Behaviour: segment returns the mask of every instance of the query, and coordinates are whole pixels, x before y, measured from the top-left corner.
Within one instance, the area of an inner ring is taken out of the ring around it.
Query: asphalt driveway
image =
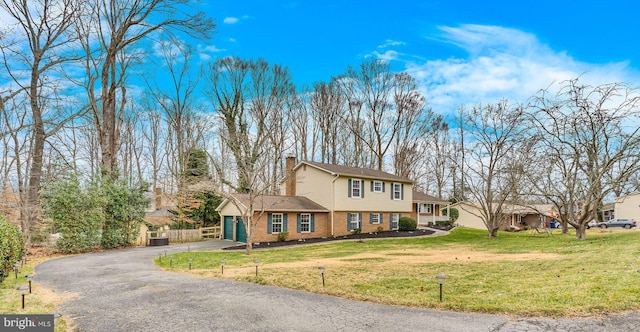
[[[580,319],[510,318],[505,316],[448,312],[416,309],[354,301],[311,293],[218,279],[208,279],[163,271],[151,261],[166,249],[168,253],[187,251],[187,244],[158,247],[135,248],[74,256],[48,261],[36,267],[35,281],[44,287],[60,292],[75,293],[76,297],[58,306],[62,315],[73,319],[78,331],[179,331],[183,332],[200,331],[631,331],[640,326],[640,317],[636,314]],[[191,250],[208,249],[219,249],[234,243],[212,240],[188,245]]]

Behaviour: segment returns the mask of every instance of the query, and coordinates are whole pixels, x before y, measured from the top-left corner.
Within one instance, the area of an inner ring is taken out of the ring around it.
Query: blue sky
[[[264,57],[268,62],[289,66],[297,84],[311,84],[316,81],[326,81],[344,71],[348,65],[357,65],[365,59],[373,57],[389,61],[396,71],[406,70],[416,77],[435,111],[451,114],[460,104],[485,103],[507,98],[516,102],[523,102],[534,93],[550,84],[581,75],[584,83],[597,84],[621,81],[636,85],[640,82],[640,27],[636,24],[639,5],[630,0],[588,1],[444,1],[401,0],[397,1],[341,1],[335,0],[313,1],[224,1],[206,1],[201,6],[215,19],[218,26],[217,32],[208,45],[200,45],[203,57],[236,56],[246,58]]]

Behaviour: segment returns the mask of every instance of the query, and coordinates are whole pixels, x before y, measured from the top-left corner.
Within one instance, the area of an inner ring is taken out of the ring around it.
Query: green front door
[[[232,216],[225,216],[224,219],[224,227],[223,238],[229,240],[233,240],[233,227],[234,225]]]
[[[236,241],[241,242],[245,242],[245,244],[247,240],[246,231],[245,225],[240,217],[236,218]]]

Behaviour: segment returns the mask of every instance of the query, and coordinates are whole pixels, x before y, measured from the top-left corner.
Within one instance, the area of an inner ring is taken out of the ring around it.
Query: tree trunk
[[[253,230],[251,224],[252,226],[252,217],[247,216],[246,218],[243,218],[243,222],[245,222],[246,236],[246,255],[251,255],[252,249],[252,242]]]
[[[576,239],[579,240],[585,240],[586,238],[586,226],[581,224],[577,229],[576,227]]]
[[[31,235],[31,230],[38,222],[39,193],[43,164],[44,143],[46,138],[41,108],[38,102],[39,94],[38,88],[39,78],[37,70],[32,70],[30,90],[29,88],[30,105],[34,124],[33,133],[33,147],[31,151],[31,165],[27,187],[27,192],[25,205],[26,215],[26,225],[24,225],[22,230],[28,244],[30,243]],[[39,56],[34,62],[34,68],[39,68]]]
[[[492,228],[490,231],[488,236],[491,238],[495,238],[499,236],[498,235],[499,228],[495,227],[497,228]]]

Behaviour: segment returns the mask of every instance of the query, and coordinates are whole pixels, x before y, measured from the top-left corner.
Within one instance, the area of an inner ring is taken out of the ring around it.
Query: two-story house
[[[279,232],[288,232],[288,239],[293,240],[298,239],[350,235],[355,229],[364,232],[372,232],[397,229],[400,216],[411,216],[413,211],[412,190],[413,184],[411,180],[378,170],[341,166],[308,161],[297,163],[295,157],[288,157],[286,161],[287,173],[281,184],[281,195],[257,196],[251,201],[248,195],[234,195],[221,203],[217,210],[220,214],[223,225],[223,238],[244,242],[246,238],[246,231],[240,217],[248,211],[249,205],[253,205],[252,212],[255,225],[253,242],[275,242]]]

